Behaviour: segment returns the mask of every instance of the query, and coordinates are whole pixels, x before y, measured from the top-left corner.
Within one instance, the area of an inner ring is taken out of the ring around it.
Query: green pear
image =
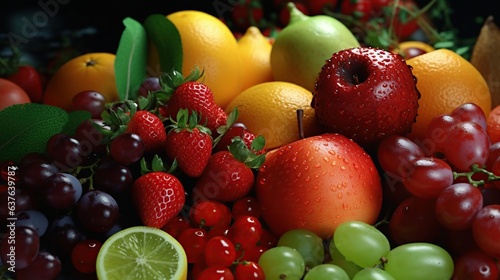
[[[360,46],[359,42],[350,30],[340,21],[330,16],[323,15],[307,16],[297,9],[293,2],[287,3],[290,14],[290,19],[289,24],[282,29],[278,34],[273,45],[271,53],[271,68],[274,79],[278,81],[284,81],[294,83],[312,91],[314,90],[316,79],[326,61],[335,53],[341,50]]]

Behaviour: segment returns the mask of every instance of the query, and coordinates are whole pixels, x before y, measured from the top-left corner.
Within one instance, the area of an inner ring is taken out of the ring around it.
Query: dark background
[[[13,34],[22,35],[25,40],[21,44],[27,54],[33,56],[25,58],[39,64],[41,59],[48,59],[61,47],[70,46],[82,52],[98,51],[109,52],[116,52],[123,27],[122,20],[126,17],[130,17],[141,22],[148,16],[156,13],[165,15],[178,10],[192,9],[204,11],[219,17],[228,18],[230,14],[229,10],[238,0],[192,0],[178,1],[168,0],[156,1],[148,0],[136,1],[126,0],[118,2],[88,0],[90,1],[68,0],[3,0],[0,9],[0,57],[12,41]],[[478,36],[482,24],[480,19],[494,14],[496,20],[500,19],[500,10],[495,9],[494,0],[479,0],[473,1],[449,0],[452,10],[452,24],[460,31],[459,36],[465,38]],[[27,24],[37,22],[41,23],[31,35],[26,33]],[[45,3],[53,14],[45,18],[41,3]],[[421,8],[430,1],[416,0]],[[223,11],[224,7],[229,8]],[[273,2],[269,0],[269,5]]]

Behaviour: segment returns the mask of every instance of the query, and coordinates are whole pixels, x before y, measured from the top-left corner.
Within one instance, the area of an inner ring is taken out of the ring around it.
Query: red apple
[[[296,141],[272,151],[267,154],[266,160],[259,170],[255,182],[256,195],[262,209],[262,217],[272,232],[279,236],[289,230],[301,228],[311,230],[324,239],[331,237],[339,223],[351,220],[363,221],[369,223],[374,223],[379,216],[382,200],[382,187],[378,172],[370,156],[355,142],[340,134],[328,133],[323,135],[313,136]]]
[[[340,133],[352,139],[365,148],[372,148],[382,139],[389,135],[404,135],[410,132],[417,115],[418,103],[420,96],[416,86],[416,79],[412,73],[411,69],[400,55],[385,50],[368,47],[359,47],[343,50],[335,53],[326,62],[318,76],[312,104],[319,122],[328,132]]]

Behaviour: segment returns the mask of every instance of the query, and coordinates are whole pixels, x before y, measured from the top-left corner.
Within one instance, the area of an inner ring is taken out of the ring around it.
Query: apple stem
[[[359,83],[360,85],[359,76],[357,74],[353,74],[354,84],[358,85]]]
[[[303,123],[303,116],[304,112],[303,109],[298,109],[296,112],[297,116],[298,126],[299,134],[299,138],[301,139],[305,138],[304,134]]]

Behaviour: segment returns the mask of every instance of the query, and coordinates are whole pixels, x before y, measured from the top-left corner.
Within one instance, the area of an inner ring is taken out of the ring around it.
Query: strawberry
[[[13,47],[13,52],[12,56],[5,58],[0,58],[0,76],[7,79],[21,87],[28,95],[31,101],[35,103],[41,103],[43,98],[43,85],[42,78],[40,74],[36,68],[30,65],[21,65],[20,63],[21,53],[17,48]]]
[[[176,116],[180,109],[185,108],[189,110],[189,113],[196,111],[201,118],[202,124],[210,129],[214,136],[218,127],[226,124],[227,115],[223,109],[215,103],[214,96],[210,88],[201,82],[196,81],[203,77],[203,72],[201,73],[196,68],[188,77],[184,78],[181,73],[174,70],[171,75],[167,74],[162,75],[160,81],[164,90],[165,98],[159,99],[167,104],[167,115],[171,117]]]
[[[161,228],[173,218],[179,214],[185,203],[185,192],[180,180],[172,174],[160,171],[155,171],[141,175],[133,184],[131,190],[131,196],[143,224],[150,227]]]
[[[166,140],[166,154],[171,159],[176,161],[180,170],[190,177],[199,177],[203,172],[212,153],[212,142],[211,133],[209,129],[198,124],[199,120],[197,113],[194,110],[190,115],[187,109],[181,109],[177,115],[177,121],[171,120],[172,124],[166,127],[169,129]]]
[[[143,141],[145,148],[146,153],[156,153],[163,152],[166,141],[166,131],[162,121],[157,115],[149,111],[145,110],[139,110],[132,115],[127,125],[126,132],[138,134]]]
[[[199,199],[210,199],[222,202],[232,202],[248,194],[254,183],[254,176],[253,169],[259,168],[265,160],[265,154],[258,153],[264,146],[264,137],[258,136],[252,143],[252,148],[249,149],[242,138],[238,137],[234,138],[228,150],[214,153],[211,157],[203,173],[198,179],[195,185],[194,192],[194,197],[195,201]]]
[[[232,141],[235,137],[239,137],[243,139],[247,147],[251,150],[251,145],[253,141],[256,137],[256,135],[249,131],[245,125],[240,122],[236,122],[238,115],[238,110],[236,106],[228,116],[226,124],[227,125],[221,126],[216,130],[219,135],[214,141],[213,153],[224,150],[227,150],[230,145]],[[263,149],[258,152],[263,153],[266,151]]]

